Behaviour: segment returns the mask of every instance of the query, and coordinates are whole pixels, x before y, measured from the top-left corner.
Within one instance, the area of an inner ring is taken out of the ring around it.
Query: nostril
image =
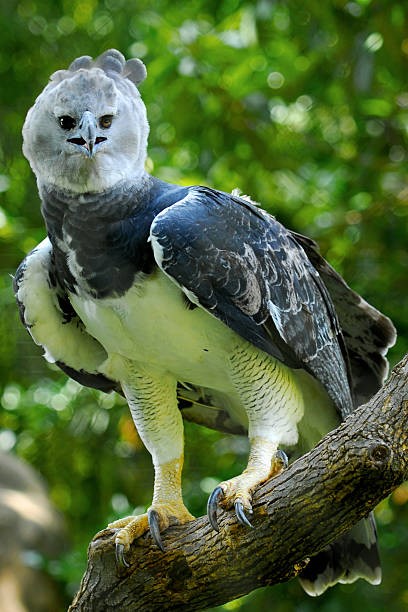
[[[86,141],[81,137],[77,138],[68,138],[67,141],[72,143],[75,144],[80,145],[82,146],[86,144]]]
[[[68,138],[67,141],[74,144],[82,146],[86,145],[86,142],[84,138],[80,137],[75,137],[73,138]],[[106,136],[105,138],[100,136],[95,139],[95,144],[98,144],[107,140]]]

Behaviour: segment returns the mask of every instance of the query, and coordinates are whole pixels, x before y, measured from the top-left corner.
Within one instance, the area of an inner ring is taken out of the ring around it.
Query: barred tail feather
[[[361,578],[376,586],[381,583],[381,568],[377,543],[376,528],[374,518],[371,513],[367,518],[360,521],[346,534],[331,544],[314,556],[299,578],[300,584],[309,596],[320,596],[326,589],[338,583],[351,583]]]

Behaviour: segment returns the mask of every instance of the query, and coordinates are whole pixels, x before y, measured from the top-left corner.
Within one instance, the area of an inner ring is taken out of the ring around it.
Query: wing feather
[[[151,228],[151,239],[156,261],[163,271],[179,285],[190,299],[220,319],[245,339],[293,368],[304,368],[323,384],[343,416],[352,410],[352,402],[349,387],[347,358],[339,324],[331,298],[318,273],[293,235],[272,217],[246,200],[204,187],[191,187],[186,197],[161,212],[155,219]]]
[[[14,278],[14,289],[22,321],[36,344],[44,348],[44,356],[48,361],[57,365],[71,377],[84,385],[107,391],[116,389],[117,384],[99,373],[98,369],[108,356],[98,341],[87,333],[82,322],[74,310],[64,290],[58,285],[54,269],[53,252],[51,244],[47,238],[28,254],[19,267]]]
[[[296,233],[292,233],[295,239],[303,248],[324,282],[336,310],[350,362],[353,390],[357,405],[366,402],[382,385],[388,373],[389,364],[386,355],[388,349],[394,345],[396,340],[396,330],[390,319],[368,303],[358,294],[349,287],[344,280],[321,255],[317,244],[309,238]]]

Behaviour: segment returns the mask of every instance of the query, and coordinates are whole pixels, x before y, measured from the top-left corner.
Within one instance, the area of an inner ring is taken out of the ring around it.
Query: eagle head
[[[94,60],[87,56],[77,58],[67,70],[62,70],[53,74],[49,83],[38,97],[27,115],[23,129],[23,151],[37,177],[39,183],[70,191],[81,192],[100,192],[110,188],[120,181],[131,179],[136,180],[143,174],[149,128],[144,104],[136,87],[146,76],[145,66],[139,59],[133,59],[126,62],[122,54],[115,50],[109,50]]]

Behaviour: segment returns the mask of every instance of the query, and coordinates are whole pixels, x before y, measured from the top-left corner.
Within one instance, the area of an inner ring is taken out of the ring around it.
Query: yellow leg
[[[163,546],[160,534],[171,524],[182,524],[194,519],[184,505],[182,497],[181,478],[183,463],[183,429],[182,418],[177,404],[176,389],[176,380],[162,373],[153,376],[137,369],[135,364],[127,363],[127,381],[122,385],[135,425],[147,449],[152,457],[155,470],[154,492],[152,504],[143,515],[127,517],[111,523],[109,527],[118,530],[115,536],[116,552],[118,563],[127,566],[125,555],[134,541],[149,530],[156,544],[163,550]]]
[[[128,551],[133,541],[140,537],[150,529],[153,537],[157,545],[164,551],[160,534],[172,524],[182,524],[195,519],[183,504],[181,489],[181,476],[183,461],[182,457],[155,468],[155,479],[154,492],[152,504],[146,513],[138,516],[131,516],[114,522],[108,525],[109,528],[119,528],[115,541],[119,555],[123,554]]]

